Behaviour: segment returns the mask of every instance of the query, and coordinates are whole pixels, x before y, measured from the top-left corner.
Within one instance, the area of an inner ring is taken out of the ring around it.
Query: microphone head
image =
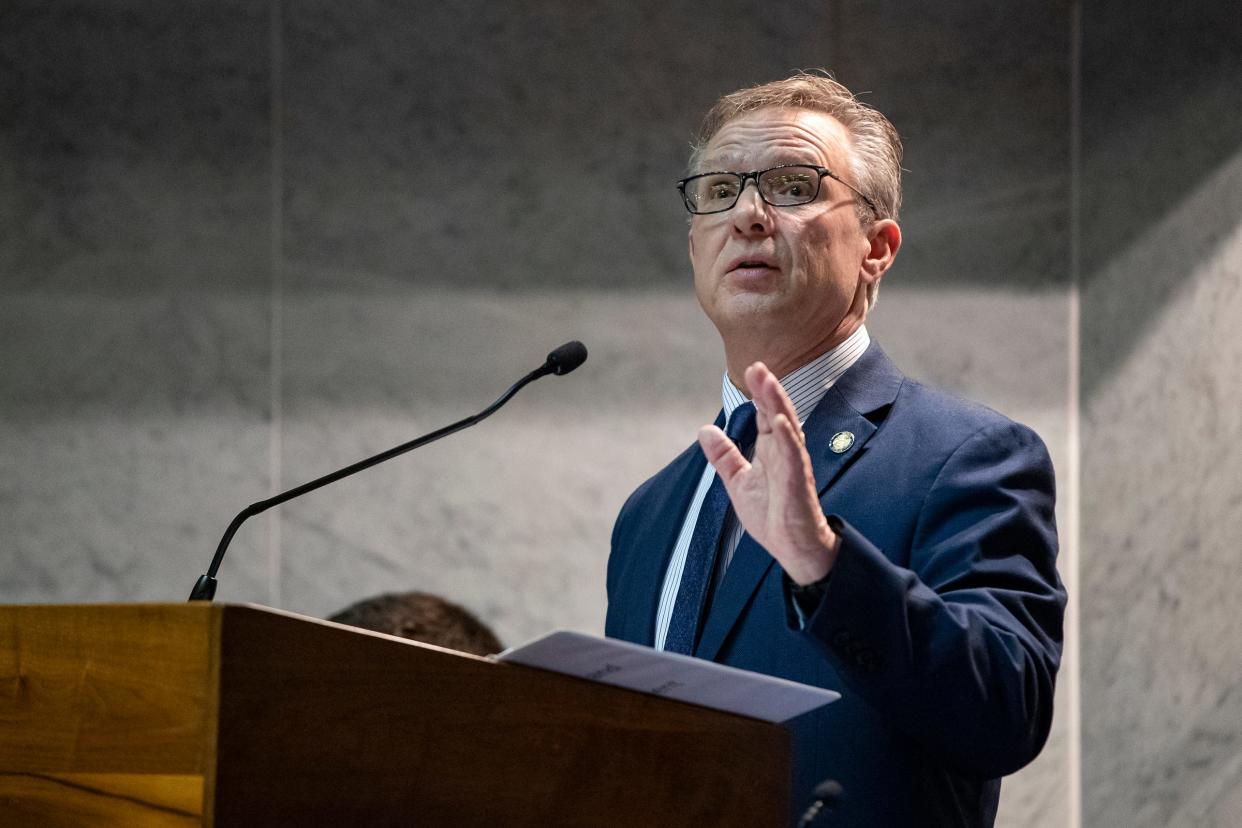
[[[813,794],[817,800],[823,801],[827,806],[831,807],[843,794],[843,788],[841,784],[833,779],[829,778],[822,781],[814,788]]]
[[[564,375],[574,370],[585,362],[588,354],[585,346],[579,340],[565,343],[548,354],[545,365],[555,375]]]

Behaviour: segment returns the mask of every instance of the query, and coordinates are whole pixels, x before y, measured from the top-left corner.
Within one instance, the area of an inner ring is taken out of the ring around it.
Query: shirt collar
[[[865,326],[860,327],[843,342],[780,379],[781,384],[792,401],[800,423],[804,423],[825,393],[863,354],[870,345],[870,338]],[[722,404],[727,416],[748,399],[731,381],[726,370],[722,383]]]

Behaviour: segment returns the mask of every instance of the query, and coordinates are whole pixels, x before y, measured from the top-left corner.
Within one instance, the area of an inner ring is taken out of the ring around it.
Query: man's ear
[[[694,260],[694,245],[692,227],[687,229],[688,247],[688,254],[692,264]]]
[[[869,246],[861,267],[862,276],[869,283],[877,282],[892,264],[901,245],[902,239],[899,225],[891,219],[881,219],[874,222],[868,230],[867,235]]]

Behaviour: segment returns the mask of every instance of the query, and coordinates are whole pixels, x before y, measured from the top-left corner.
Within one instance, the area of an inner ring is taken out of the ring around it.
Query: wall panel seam
[[[283,472],[283,358],[283,38],[283,17],[282,0],[269,0],[270,51],[269,78],[270,184],[270,260],[271,282],[269,317],[269,448],[268,461],[269,497],[281,492]],[[278,507],[267,516],[268,604],[277,608],[282,602],[281,577],[281,531],[282,509]]]

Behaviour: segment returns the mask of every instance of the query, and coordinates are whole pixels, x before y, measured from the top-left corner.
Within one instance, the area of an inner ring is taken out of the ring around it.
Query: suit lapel
[[[874,341],[866,352],[828,391],[803,426],[812,463],[817,491],[822,500],[827,489],[864,451],[867,443],[876,432],[883,416],[875,416],[892,404],[904,378]],[[748,533],[743,535],[728,569],[712,602],[695,655],[708,660],[715,659],[728,636],[740,619],[755,592],[776,561]]]
[[[851,407],[836,386],[829,389],[804,426],[808,449],[812,463],[817,493],[822,497],[829,486],[864,450],[877,427],[864,416]]]
[[[813,468],[817,492],[822,499],[828,487],[865,451],[867,443],[876,432],[885,412],[896,397],[904,378],[876,343],[872,342],[867,351],[827,392],[804,426]]]

